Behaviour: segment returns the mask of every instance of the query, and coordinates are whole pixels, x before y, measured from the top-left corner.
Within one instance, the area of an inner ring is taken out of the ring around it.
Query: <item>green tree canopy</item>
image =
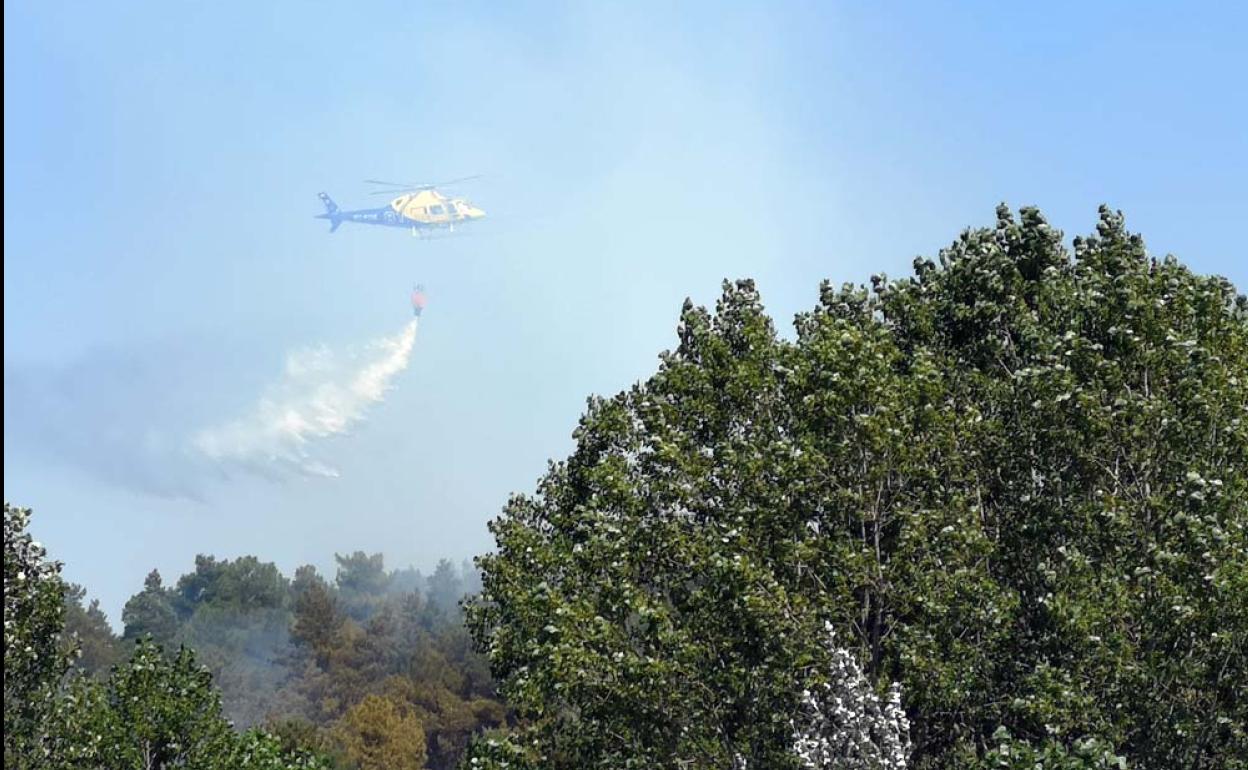
[[[49,738],[49,719],[54,709],[60,683],[70,664],[72,653],[62,646],[61,634],[64,624],[66,585],[60,576],[61,564],[48,559],[46,550],[26,531],[32,511],[6,504],[4,514],[3,566],[4,614],[4,657],[3,690],[5,767],[32,768],[49,766],[46,754]]]
[[[359,550],[348,556],[335,554],[335,559],[338,565],[336,583],[339,589],[345,592],[373,595],[385,594],[391,576],[385,570],[383,555],[381,553],[369,555]]]
[[[262,562],[254,556],[245,556],[232,561],[217,561],[213,556],[197,555],[195,571],[179,578],[175,591],[186,616],[203,604],[243,611],[280,608],[285,604],[288,592],[288,582],[274,564]]]
[[[512,742],[479,743],[482,761],[536,762],[540,767],[785,767],[796,763],[794,721],[819,673],[836,666],[821,630],[829,622],[880,691],[896,682],[909,718],[912,766],[922,768],[1014,767],[1006,757],[1051,757],[1063,767],[1098,766],[1240,768],[1248,766],[1248,335],[1248,303],[1222,278],[1197,276],[1171,258],[1153,259],[1117,213],[1103,208],[1096,235],[1075,240],[1073,256],[1038,211],[1000,209],[995,227],[966,231],[935,260],[917,259],[910,279],[873,278],[871,288],[822,286],[818,307],[797,317],[795,341],[779,339],[751,281],[726,286],[714,313],[685,304],[677,345],[650,379],[611,399],[591,398],[570,458],[552,465],[533,495],[514,497],[492,526],[498,551],[482,559],[484,591],[469,620],[506,697],[528,721]]]
[[[220,697],[207,670],[198,664],[193,653],[184,647],[170,657],[148,638],[139,640],[130,659],[115,668],[105,683],[85,678],[75,682],[61,705],[58,721],[57,767],[69,768],[108,768],[112,770],[147,770],[182,767],[204,770],[287,770],[327,768],[325,761],[299,751],[286,750],[277,738],[255,731],[238,736],[222,713]]]
[[[69,663],[82,643],[91,656],[116,656],[115,642],[97,605],[82,609],[83,589],[62,582],[59,563],[48,561],[44,549],[26,532],[30,511],[6,505],[4,543],[5,593],[4,649],[5,767],[98,770],[154,770],[179,766],[207,770],[329,770],[324,760],[302,750],[285,747],[278,738],[255,730],[238,736],[222,714],[220,698],[210,676],[185,646],[170,658],[147,635],[137,641],[132,658],[114,667],[105,681],[88,675],[90,666],[71,672]],[[146,599],[168,598],[157,573],[152,572],[141,595]],[[66,616],[77,629],[65,637]]]
[[[154,569],[146,577],[143,590],[129,599],[123,607],[122,616],[124,631],[123,638],[131,641],[150,636],[161,644],[170,644],[175,640],[179,627],[179,617],[175,607],[173,594],[164,587],[163,580],[158,571]]]
[[[66,649],[77,653],[75,665],[85,672],[97,675],[105,673],[123,658],[124,652],[97,600],[93,598],[87,606],[83,604],[87,590],[82,586],[71,584],[67,588],[64,598],[65,606],[64,633]]]
[[[383,555],[379,553],[370,555],[357,551],[349,556],[335,555],[338,566],[335,582],[344,612],[357,621],[365,621],[385,603],[385,598],[390,585],[391,575],[385,569]]]
[[[420,722],[412,713],[390,699],[380,695],[369,695],[347,711],[335,728],[334,735],[349,766],[358,770],[421,770],[424,766],[426,754],[425,736]]]
[[[387,572],[381,554],[338,556],[339,574],[330,584],[311,565],[300,566],[288,582],[274,566],[250,556],[230,561],[200,555],[193,571],[178,578],[171,590],[155,575],[127,606],[132,636],[150,616],[170,623],[168,651],[184,644],[210,672],[222,695],[223,712],[238,726],[264,725],[278,733],[287,746],[306,745],[329,749],[338,744],[332,736],[346,713],[370,695],[386,696],[421,725],[426,745],[425,764],[434,770],[455,767],[474,732],[502,724],[508,715],[497,699],[485,660],[474,652],[459,611],[445,612],[426,599],[422,590],[403,590],[402,581],[425,583],[414,569]],[[458,580],[442,582],[442,601],[455,607]],[[447,562],[441,573],[455,579],[455,569]]]

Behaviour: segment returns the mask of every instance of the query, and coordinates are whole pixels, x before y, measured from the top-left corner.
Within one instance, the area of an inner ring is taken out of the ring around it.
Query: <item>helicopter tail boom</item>
[[[325,213],[317,216],[317,218],[328,219],[331,223],[331,233],[336,231],[343,221],[339,213],[340,210],[337,204],[325,193],[321,192],[318,197],[319,197],[326,209]]]

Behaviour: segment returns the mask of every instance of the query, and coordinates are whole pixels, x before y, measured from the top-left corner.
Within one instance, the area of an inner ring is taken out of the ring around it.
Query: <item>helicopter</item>
[[[435,184],[410,184],[389,182],[378,180],[365,180],[366,184],[378,185],[386,188],[370,193],[374,195],[394,195],[388,206],[347,211],[341,209],[324,191],[318,195],[325,208],[325,212],[314,217],[331,221],[330,233],[335,232],[342,223],[347,222],[394,227],[410,228],[413,236],[426,236],[437,230],[454,231],[456,226],[484,218],[486,213],[463,198],[449,198],[435,189],[478,178],[473,176]]]

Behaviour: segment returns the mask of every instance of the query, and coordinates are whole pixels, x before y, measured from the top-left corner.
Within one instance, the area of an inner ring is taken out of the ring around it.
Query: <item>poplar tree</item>
[[[685,303],[675,349],[662,355],[656,374],[615,397],[590,399],[569,458],[553,463],[532,494],[514,496],[491,527],[498,549],[480,560],[485,588],[467,615],[504,694],[525,722],[518,731],[477,742],[477,766],[759,768],[810,766],[794,731],[830,670],[852,671],[837,651],[845,648],[881,700],[897,691],[908,722],[908,766],[923,768],[1049,767],[1244,768],[1248,763],[1248,303],[1225,279],[1196,275],[1172,257],[1154,258],[1117,212],[1102,207],[1096,233],[1067,246],[1037,210],[999,208],[995,226],[967,230],[935,259],[919,258],[908,278],[873,277],[869,285],[822,286],[817,307],[796,317],[794,341],[779,338],[752,282],[727,283],[714,312]]]

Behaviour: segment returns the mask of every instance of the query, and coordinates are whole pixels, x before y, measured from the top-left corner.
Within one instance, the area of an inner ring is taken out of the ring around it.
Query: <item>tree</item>
[[[779,340],[751,281],[727,284],[714,313],[685,303],[676,346],[649,380],[611,399],[591,398],[569,459],[552,465],[532,496],[515,496],[492,526],[498,551],[481,559],[485,587],[468,620],[508,700],[526,721],[523,731],[489,749],[552,768],[585,766],[786,767],[798,762],[792,725],[815,706],[806,698],[821,671],[853,670],[822,633],[826,622],[881,697],[897,682],[910,725],[914,768],[1000,767],[1003,752],[1150,768],[1248,766],[1248,654],[1248,302],[1223,279],[1196,276],[1172,259],[1152,259],[1118,214],[1103,208],[1096,236],[1075,240],[1074,259],[1038,211],[1000,209],[996,227],[967,231],[935,261],[919,258],[909,279],[873,278],[871,288],[821,286],[819,306],[797,318],[795,341]]]
[[[384,598],[390,583],[391,575],[385,571],[383,555],[379,553],[370,556],[358,550],[349,556],[334,555],[338,565],[335,582],[346,614],[357,621],[364,621],[384,603]]]
[[[123,638],[131,642],[147,636],[152,637],[158,644],[169,644],[175,640],[178,632],[179,620],[170,590],[164,588],[162,579],[158,571],[154,569],[146,577],[143,591],[131,597],[123,607],[122,616],[124,627]]]
[[[369,695],[347,711],[335,728],[334,733],[346,761],[357,770],[420,770],[424,765],[426,754],[425,737],[419,720],[386,697]]]
[[[301,567],[295,581],[294,615],[291,636],[295,644],[310,649],[319,667],[327,668],[330,653],[342,627],[343,621],[329,586],[311,567]]]
[[[237,741],[228,761],[222,765],[223,769],[228,768],[232,770],[331,770],[332,764],[323,753],[311,750],[300,744],[292,745],[275,735],[259,730],[251,729],[242,734]]]
[[[61,638],[65,608],[66,586],[60,576],[61,564],[48,560],[46,551],[27,531],[31,510],[12,506],[6,502],[4,514],[4,702],[4,754],[6,767],[33,768],[54,766],[48,754],[49,720],[54,708],[59,685],[73,658],[73,651],[63,648]]]
[[[390,592],[400,594],[409,594],[415,592],[423,592],[426,588],[426,581],[420,570],[410,566],[401,570],[394,570],[390,573],[388,588]]]
[[[453,614],[458,613],[458,602],[464,593],[461,579],[453,563],[447,559],[441,559],[429,579],[428,594],[429,603],[445,612]]]
[[[280,608],[284,606],[288,592],[288,583],[274,564],[260,562],[255,556],[245,556],[232,561],[217,561],[213,556],[197,555],[195,572],[181,576],[174,591],[183,607],[183,617],[189,616],[199,606],[208,605],[245,611]]]
[[[230,725],[221,714],[220,697],[212,685],[211,675],[197,664],[191,651],[182,647],[170,661],[148,637],[138,641],[131,659],[116,669],[103,686],[84,680],[76,690],[76,701],[89,705],[66,737],[66,746],[72,748],[96,747],[89,760],[105,767],[143,769],[185,766],[216,767],[229,754],[234,738]]]
[[[196,659],[208,669],[221,693],[222,712],[238,726],[266,725],[278,733],[278,742],[289,748],[302,745],[324,748],[335,746],[334,734],[347,712],[371,694],[386,697],[422,726],[427,750],[425,764],[433,770],[455,767],[473,733],[504,722],[508,714],[497,700],[485,661],[474,653],[458,612],[432,611],[419,592],[403,592],[399,580],[420,577],[414,570],[386,573],[381,557],[359,553],[339,559],[341,585],[330,585],[310,566],[299,567],[289,582],[271,565],[249,556],[230,561],[203,555],[196,558],[194,570],[176,580],[171,591],[155,575],[129,605],[131,619],[169,616],[167,612],[152,613],[151,608],[173,609],[171,639],[196,651]]]
[[[289,583],[274,564],[262,562],[254,556],[245,556],[232,560],[218,560],[211,556],[199,555],[195,561],[195,571],[182,576],[171,593],[180,623],[176,635],[176,641],[194,649],[199,660],[209,668],[222,692],[226,711],[240,726],[251,726],[265,719],[275,707],[274,697],[286,673],[280,661],[288,644],[291,620]]]
[[[65,611],[63,639],[66,652],[76,652],[75,666],[93,676],[105,676],[111,667],[125,657],[121,642],[114,633],[96,599],[92,599],[88,606],[83,605],[87,590],[80,585],[70,584],[65,591]]]
[[[90,675],[116,653],[115,641],[96,602],[85,610],[81,604],[85,592],[79,586],[68,586],[60,579],[60,563],[47,560],[45,551],[26,531],[31,511],[6,505],[4,526],[5,648],[4,697],[5,767],[23,768],[142,770],[189,766],[206,770],[329,770],[324,760],[305,751],[285,749],[278,738],[254,731],[238,737],[221,712],[220,700],[209,673],[196,664],[193,654],[184,647],[170,660],[148,636],[138,640],[133,657],[114,668],[105,682]],[[158,573],[150,574],[143,596],[152,599],[165,595]],[[91,664],[72,673],[69,663],[77,654],[81,642]],[[66,637],[66,616],[75,630]]]
[[[325,761],[300,750],[286,750],[279,739],[256,730],[237,736],[222,713],[220,697],[207,670],[197,664],[194,654],[184,647],[170,657],[147,637],[138,641],[131,659],[116,668],[105,683],[83,677],[74,682],[59,711],[57,738],[58,768],[109,768],[113,770],[156,770],[160,768],[191,767],[207,770],[295,770],[301,768],[327,768]]]

